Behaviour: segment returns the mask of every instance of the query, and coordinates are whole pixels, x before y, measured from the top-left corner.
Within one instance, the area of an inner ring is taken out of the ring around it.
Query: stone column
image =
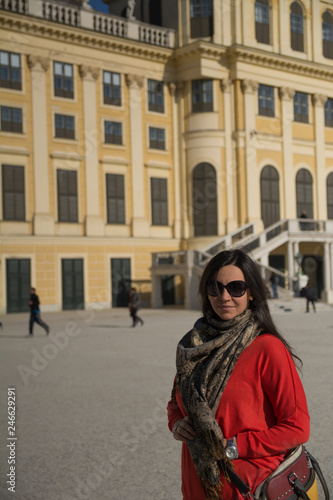
[[[48,168],[49,154],[48,156],[47,116],[46,77],[46,72],[49,66],[49,59],[37,56],[28,55],[27,60],[27,64],[31,71],[32,105],[33,164],[34,170],[34,189],[35,187],[34,197],[33,231],[35,235],[49,235],[54,234],[54,220],[50,212],[49,175]]]
[[[315,141],[316,147],[316,175],[317,173],[316,186],[317,190],[316,195],[317,208],[315,218],[322,220],[326,220],[327,216],[327,201],[326,196],[323,196],[323,192],[327,190],[322,188],[326,186],[325,163],[325,133],[324,129],[325,125],[324,108],[327,98],[328,97],[321,94],[314,94],[312,97],[312,101],[314,108]]]
[[[172,107],[173,141],[173,165],[174,187],[174,210],[175,214],[174,225],[174,237],[178,239],[181,238],[181,208],[180,185],[180,168],[179,161],[180,157],[179,150],[179,139],[178,116],[178,108],[176,100],[177,98],[177,91],[176,84],[171,81],[168,85],[169,92],[172,100]]]
[[[144,80],[142,76],[134,75],[126,75],[126,83],[129,88],[129,111],[130,127],[131,149],[132,195],[133,216],[132,221],[132,236],[137,237],[144,237],[149,236],[149,223],[146,216],[145,209],[145,205],[146,195],[144,183],[144,169],[143,146],[143,135],[142,130],[143,126],[142,117],[142,104],[141,91]]]
[[[177,83],[176,93],[177,97],[178,109],[179,137],[176,139],[179,144],[180,172],[180,202],[181,230],[181,237],[185,239],[189,238],[190,232],[189,214],[191,209],[188,204],[189,195],[187,191],[191,189],[192,184],[189,180],[187,173],[187,154],[184,136],[185,128],[184,130],[185,118],[185,91],[186,83],[181,81]]]
[[[293,105],[293,99],[295,91],[291,88],[281,87],[279,90],[279,96],[281,100],[282,118],[282,132],[283,154],[283,191],[284,201],[281,207],[281,218],[297,218],[296,209],[296,204],[295,181],[293,169],[292,137],[292,126],[294,114]]]
[[[232,140],[232,129],[233,125],[232,108],[233,108],[231,91],[232,89],[232,82],[228,79],[223,79],[221,83],[221,88],[223,92],[225,141],[225,192],[227,199],[226,230],[227,234],[235,230],[237,226],[236,202],[237,198],[236,173],[236,165],[233,157]]]
[[[104,236],[104,222],[100,212],[99,195],[98,154],[98,148],[97,133],[99,126],[97,123],[96,102],[96,81],[99,75],[99,69],[97,68],[84,65],[79,65],[79,71],[82,81],[83,105],[84,129],[84,148],[85,168],[86,190],[86,201],[85,234],[88,236]]]
[[[326,242],[324,244],[324,289],[322,293],[322,299],[328,303],[333,305],[333,244]]]
[[[244,95],[245,148],[246,179],[247,207],[247,221],[250,222],[256,223],[256,232],[259,232],[263,230],[263,225],[261,217],[260,204],[260,182],[258,174],[256,149],[255,140],[255,119],[257,107],[256,98],[256,92],[258,87],[258,83],[251,80],[246,79],[242,81],[242,88]]]

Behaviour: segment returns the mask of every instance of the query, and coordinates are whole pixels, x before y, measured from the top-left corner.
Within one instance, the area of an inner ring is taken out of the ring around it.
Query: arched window
[[[270,25],[269,4],[269,0],[256,0],[255,5],[255,23],[256,39],[259,43],[270,44]]]
[[[296,179],[296,192],[297,214],[299,218],[303,211],[305,211],[308,218],[313,218],[313,204],[312,181],[312,177],[310,173],[305,169],[300,169],[297,174]]]
[[[263,221],[265,228],[271,225],[280,220],[280,210],[279,187],[279,175],[277,171],[273,166],[268,165],[263,168],[260,179],[261,201],[261,217]]]
[[[194,168],[193,175],[193,183],[192,200],[193,214],[194,232],[195,236],[212,236],[217,235],[217,201],[216,178],[216,173],[214,167],[208,163],[201,163]]]
[[[193,38],[208,37],[213,35],[213,17],[212,0],[190,0],[190,6],[191,28],[191,37]]]
[[[323,56],[330,59],[333,59],[333,13],[327,10],[323,13],[322,20],[322,28],[323,50]]]
[[[327,218],[329,219],[333,219],[333,172],[332,172],[328,175],[327,180]]]
[[[298,1],[294,1],[291,5],[290,10],[290,28],[291,44],[291,48],[296,51],[304,52],[304,25],[303,10],[301,5]]]

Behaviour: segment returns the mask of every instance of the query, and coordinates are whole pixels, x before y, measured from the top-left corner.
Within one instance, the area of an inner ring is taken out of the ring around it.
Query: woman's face
[[[249,301],[253,299],[250,291],[247,287],[245,294],[240,297],[232,297],[228,292],[226,288],[224,288],[222,294],[216,297],[209,295],[207,296],[215,313],[223,320],[230,320],[244,312],[249,306]],[[226,265],[219,270],[215,279],[225,285],[233,281],[238,280],[245,281],[244,275],[240,268],[233,265]]]

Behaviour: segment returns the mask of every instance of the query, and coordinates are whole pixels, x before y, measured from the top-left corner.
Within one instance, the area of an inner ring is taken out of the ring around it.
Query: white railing
[[[107,14],[101,13],[89,7],[76,8],[61,2],[49,0],[0,0],[0,9],[43,19],[63,25],[83,28],[108,35],[130,39],[161,47],[174,48],[176,39],[174,30],[166,28],[154,26],[137,21]]]

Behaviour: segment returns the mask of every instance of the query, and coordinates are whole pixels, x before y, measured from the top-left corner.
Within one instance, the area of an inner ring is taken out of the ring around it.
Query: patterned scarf
[[[196,434],[193,440],[189,440],[187,444],[207,499],[212,500],[223,498],[220,477],[220,470],[229,482],[230,479],[225,465],[233,468],[233,464],[227,459],[223,445],[223,435],[220,427],[215,418],[215,414],[224,390],[236,363],[241,353],[257,336],[260,332],[250,310],[246,310],[241,314],[230,320],[226,321],[217,318],[211,310],[205,317],[197,320],[192,330],[185,335],[178,345],[176,358],[177,376],[175,384],[178,388],[186,411],[190,418]]]

